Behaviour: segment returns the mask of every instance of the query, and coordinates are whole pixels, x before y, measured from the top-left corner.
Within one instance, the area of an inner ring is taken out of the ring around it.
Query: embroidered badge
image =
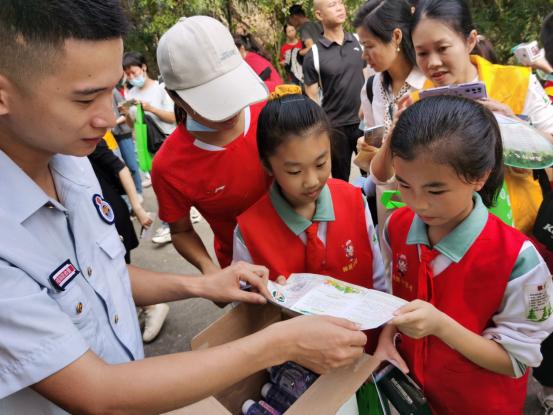
[[[115,219],[115,215],[112,208],[108,202],[104,200],[102,196],[95,194],[92,199],[95,207],[101,219],[108,224],[113,224]]]
[[[348,262],[348,264],[343,267],[342,268],[342,272],[346,272],[350,271],[354,269],[358,262],[358,260],[355,255],[355,249],[351,240],[347,240],[342,246],[344,250],[346,258]]]
[[[64,291],[66,286],[80,273],[71,262],[69,259],[68,259],[55,270],[50,274],[49,279],[52,284],[56,290],[60,291]]]
[[[408,270],[408,265],[407,258],[405,254],[398,254],[396,257],[395,263],[393,267],[392,279],[394,284],[398,287],[408,290],[409,292],[413,292],[414,286],[405,278]]]
[[[538,285],[529,284],[525,286],[526,316],[527,320],[535,322],[542,322],[547,320],[553,313],[551,302],[548,291],[548,288],[546,284]]]
[[[404,277],[408,269],[407,266],[407,259],[405,255],[404,254],[400,254],[398,257],[397,262],[397,269],[399,274],[403,277]]]

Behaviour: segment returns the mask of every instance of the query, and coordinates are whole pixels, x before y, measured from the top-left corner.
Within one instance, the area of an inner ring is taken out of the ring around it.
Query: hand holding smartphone
[[[376,126],[370,127],[364,129],[364,139],[367,144],[374,147],[381,147],[384,134],[384,125],[381,124]]]

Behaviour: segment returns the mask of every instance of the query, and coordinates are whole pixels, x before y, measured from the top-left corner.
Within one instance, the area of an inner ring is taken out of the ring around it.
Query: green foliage
[[[519,43],[538,40],[542,21],[546,15],[553,11],[553,0],[470,0],[474,20],[479,32],[490,39],[497,51],[500,62],[507,63],[516,63],[512,56],[511,49]]]
[[[126,40],[126,50],[137,50],[145,53],[150,63],[150,70],[154,75],[157,69],[155,63],[155,50],[161,35],[182,16],[188,16],[202,14],[217,18],[233,31],[239,23],[244,25],[246,29],[262,42],[267,50],[274,56],[275,62],[283,39],[283,25],[286,20],[288,9],[292,4],[302,4],[307,13],[312,17],[312,8],[313,0],[258,0],[254,1],[238,0],[122,0],[129,13],[133,27]],[[500,61],[514,63],[512,59],[511,48],[519,43],[539,39],[539,32],[542,20],[549,12],[553,11],[553,0],[469,0],[475,23],[479,31],[490,39],[496,48]],[[363,2],[358,0],[344,0],[350,17],[353,17],[357,9]]]

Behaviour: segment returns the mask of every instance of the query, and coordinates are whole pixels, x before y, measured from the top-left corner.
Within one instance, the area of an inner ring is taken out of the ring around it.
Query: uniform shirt
[[[322,36],[316,42],[319,58],[320,77],[324,96],[322,105],[334,128],[348,125],[359,125],[359,115],[360,101],[359,92],[365,83],[363,71],[366,64],[362,57],[362,49],[357,39],[350,33],[345,32],[343,44],[341,45]],[[319,83],[319,76],[314,65],[313,53],[311,49],[305,56],[303,64],[304,83],[308,86]]]
[[[50,167],[60,202],[50,198],[5,154],[0,150],[0,220],[2,231],[0,238],[0,414],[66,414],[63,410],[33,391],[30,386],[59,371],[79,358],[89,349],[110,365],[143,358],[143,348],[127,270],[123,257],[124,249],[115,228],[102,220],[93,200],[93,195],[100,194],[100,188],[88,159],[57,155],[52,158]],[[50,280],[49,275],[68,259],[80,272],[60,292]]]
[[[332,199],[328,185],[325,186],[316,202],[316,210],[311,222],[297,213],[282,195],[277,186],[274,183],[269,190],[269,196],[275,209],[284,222],[293,233],[300,238],[303,243],[307,243],[306,229],[314,222],[320,222],[317,234],[320,239],[326,247],[327,224],[335,220],[334,209]],[[373,268],[372,272],[373,280],[373,287],[381,291],[388,291],[387,281],[384,277],[384,268],[375,229],[373,224],[371,215],[367,204],[365,198],[363,198],[365,209],[365,224],[369,238],[369,243],[372,249],[373,260]],[[233,243],[233,261],[245,261],[253,264],[251,255],[240,232],[238,224],[235,229]]]
[[[230,264],[232,257],[232,243],[233,231],[236,225],[236,217],[248,208],[266,192],[271,180],[262,167],[258,156],[256,136],[258,116],[265,103],[260,103],[245,109],[244,132],[225,147],[212,146],[193,137],[182,124],[178,126],[174,133],[169,137],[153,159],[152,182],[159,203],[159,218],[170,223],[175,222],[188,215],[191,207],[196,207],[210,225],[215,235],[215,246],[218,259],[222,267]]]
[[[524,376],[527,366],[538,367],[542,359],[540,348],[541,343],[553,330],[553,317],[549,317],[542,321],[538,321],[547,307],[551,313],[553,294],[553,285],[551,281],[551,274],[543,260],[531,242],[527,241],[522,245],[508,282],[500,308],[492,319],[494,325],[484,330],[481,336],[498,342],[510,355],[516,377]],[[439,278],[441,273],[450,265],[460,261],[484,228],[488,217],[488,212],[479,195],[475,193],[474,197],[475,205],[473,210],[465,220],[432,248],[441,253],[431,262],[434,278]],[[427,225],[415,214],[407,239],[407,245],[422,244],[430,247],[427,232]],[[388,257],[392,258],[387,229],[389,220],[387,221],[382,245]],[[533,311],[530,302],[531,297],[540,308]],[[540,301],[535,300],[539,297]]]

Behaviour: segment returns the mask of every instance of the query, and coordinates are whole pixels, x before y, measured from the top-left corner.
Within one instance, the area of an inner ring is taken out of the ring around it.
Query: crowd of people
[[[292,360],[320,374],[354,362],[364,351],[398,366],[420,385],[434,414],[523,414],[528,382],[534,382],[546,414],[553,414],[553,282],[551,168],[527,169],[507,165],[499,117],[528,120],[550,145],[553,141],[553,104],[531,67],[498,65],[491,42],[475,30],[466,0],[367,0],[351,15],[355,34],[344,30],[349,15],[342,0],[314,0],[312,22],[301,5],[292,6],[283,27],[284,42],[275,63],[257,38],[241,24],[232,32],[218,20],[205,16],[182,17],[162,35],[156,48],[160,80],[152,78],[152,66],[139,51],[123,51],[128,22],[119,0],[52,0],[46,8],[30,8],[16,0],[9,0],[0,10],[0,230],[0,414],[159,413],[182,407],[215,393],[264,368]],[[143,343],[155,340],[170,310],[168,302],[199,296],[221,304],[237,301],[266,304],[268,279],[284,284],[292,273],[325,274],[353,284],[390,293],[409,301],[383,329],[363,332],[347,320],[323,316],[302,316],[279,322],[242,339],[205,350],[144,358]],[[146,270],[132,265],[131,252],[139,244],[132,216],[144,230],[153,226],[153,215],[143,208],[143,188],[153,185],[161,224],[152,239],[156,243],[171,243],[180,255],[199,270],[201,277]],[[545,54],[528,64],[553,76],[553,13],[544,20],[541,36]],[[443,95],[423,97],[432,88],[477,82],[484,84],[488,96],[475,99]],[[214,233],[214,258],[192,224],[204,219]],[[500,199],[508,200],[509,220],[493,211]],[[405,207],[383,203],[384,192],[400,198]],[[362,175],[350,183],[353,154]],[[139,156],[144,153],[154,160],[145,168]],[[148,134],[147,144],[137,138],[142,127]],[[138,314],[146,316],[142,334]]]

